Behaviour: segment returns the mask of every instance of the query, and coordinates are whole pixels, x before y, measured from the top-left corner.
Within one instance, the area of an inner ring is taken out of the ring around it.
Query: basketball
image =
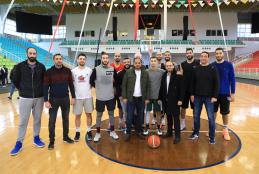
[[[151,148],[158,148],[160,145],[160,140],[159,136],[155,135],[152,135],[148,137],[148,146]]]

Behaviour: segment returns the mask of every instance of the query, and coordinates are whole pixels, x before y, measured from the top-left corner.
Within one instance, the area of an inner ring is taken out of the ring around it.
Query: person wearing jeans
[[[209,135],[210,139],[214,139],[215,135],[215,129],[214,112],[214,103],[212,102],[210,97],[202,96],[195,96],[194,99],[194,131],[197,135],[199,134],[200,126],[200,117],[202,109],[203,103],[205,106],[208,117],[209,125]]]
[[[209,62],[209,53],[205,51],[201,53],[200,58],[200,66],[194,68],[193,76],[191,86],[191,101],[194,102],[194,128],[193,132],[188,139],[193,140],[198,139],[199,135],[200,125],[200,117],[202,109],[203,104],[204,104],[206,109],[209,123],[209,143],[211,144],[215,144],[215,131],[214,108],[214,103],[215,101],[216,103],[219,90],[219,80],[217,72],[214,66],[210,65]]]
[[[48,149],[50,150],[54,149],[55,135],[55,127],[58,109],[61,108],[62,115],[63,131],[63,141],[70,144],[75,142],[68,136],[69,130],[69,114],[70,108],[69,89],[72,97],[71,103],[74,104],[75,100],[75,92],[73,82],[72,73],[70,69],[63,66],[62,55],[60,54],[54,54],[53,59],[55,65],[46,71],[44,78],[44,95],[45,107],[49,109],[49,137],[50,143],[49,141]]]
[[[137,135],[140,139],[144,139],[141,132],[141,127],[142,121],[144,118],[144,111],[145,105],[147,105],[149,101],[150,95],[150,83],[148,73],[145,69],[141,68],[142,66],[141,54],[136,54],[134,60],[134,66],[133,68],[128,70],[125,75],[123,79],[122,88],[122,97],[125,104],[127,104],[127,109],[126,128],[126,132],[125,141],[129,141],[131,136],[131,129],[134,118],[135,124],[135,128]],[[134,112],[136,108],[137,113],[134,117]]]

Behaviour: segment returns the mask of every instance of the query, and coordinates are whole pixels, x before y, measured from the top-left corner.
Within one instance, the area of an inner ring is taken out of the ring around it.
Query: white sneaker
[[[186,130],[186,125],[181,123],[180,129],[181,131]]]
[[[161,130],[162,129],[157,129],[157,135],[161,136],[163,134]]]
[[[152,121],[152,125],[155,125],[157,121],[156,122],[156,118],[153,118]]]
[[[143,134],[146,135],[150,134],[149,133],[149,129],[145,129],[147,130],[144,130]]]
[[[164,126],[166,125],[165,121],[165,117],[163,117],[161,121],[163,127]]]
[[[101,134],[100,133],[96,133],[94,138],[94,142],[98,142],[100,140],[101,136]]]
[[[111,131],[110,134],[111,137],[116,140],[119,139],[118,135],[114,132],[116,131]]]

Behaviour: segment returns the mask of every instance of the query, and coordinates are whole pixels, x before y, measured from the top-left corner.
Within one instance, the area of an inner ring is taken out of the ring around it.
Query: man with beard
[[[75,142],[79,141],[80,137],[80,133],[81,115],[84,109],[87,119],[87,129],[86,140],[91,142],[92,138],[91,128],[92,124],[92,113],[94,108],[93,105],[93,99],[91,89],[90,81],[90,77],[92,73],[92,69],[86,66],[86,55],[82,53],[78,55],[77,60],[78,66],[72,70],[73,81],[75,89],[75,93],[76,97],[75,103],[73,106],[73,111],[75,115],[75,118],[76,134],[74,138]]]
[[[219,81],[217,72],[216,68],[209,64],[209,53],[205,51],[203,51],[200,56],[200,66],[196,67],[193,72],[193,76],[191,86],[191,101],[194,102],[194,128],[193,132],[190,136],[189,138],[190,140],[194,140],[199,138],[200,122],[200,118],[202,110],[203,105],[204,103],[207,113],[207,114],[209,125],[209,144],[215,144],[215,131],[214,108],[214,104],[217,100],[218,93],[219,87]]]
[[[134,67],[128,70],[125,74],[122,85],[122,92],[123,102],[128,105],[127,106],[127,110],[126,131],[125,141],[129,141],[131,136],[131,129],[133,121],[133,117],[136,117],[134,118],[135,126],[135,130],[137,134],[137,136],[141,139],[143,139],[141,127],[144,116],[144,109],[146,105],[147,105],[149,101],[150,91],[150,86],[149,77],[147,71],[143,68],[142,67],[142,63],[141,56],[137,55],[135,55],[134,62]],[[137,115],[134,115],[135,110],[136,108]]]
[[[166,62],[171,61],[171,55],[170,51],[165,51],[164,55],[165,61]]]
[[[33,116],[33,127],[34,145],[41,148],[45,146],[45,145],[41,140],[39,136],[41,125],[41,118],[43,107],[43,101],[44,103],[43,94],[43,84],[44,74],[46,70],[44,65],[36,60],[37,53],[35,48],[27,48],[27,57],[28,59],[16,65],[16,67],[13,73],[12,81],[19,92],[20,97],[19,104],[19,125],[18,136],[15,147],[13,149],[10,153],[10,155],[16,155],[21,151],[22,147],[22,143],[24,139],[26,132],[29,119],[31,112]]]
[[[233,102],[235,98],[234,96],[235,94],[235,87],[236,89],[234,69],[232,64],[224,59],[224,53],[222,48],[217,48],[215,52],[216,60],[212,65],[216,68],[219,76],[220,83],[220,87],[219,94],[217,98],[217,102],[215,102],[214,107],[214,116],[216,120],[218,108],[220,107],[220,114],[222,115],[223,125],[223,138],[228,141],[231,139],[229,135],[228,128],[228,115],[230,112],[230,102]]]
[[[71,70],[63,65],[63,59],[61,54],[55,54],[53,57],[54,64],[51,68],[46,71],[44,78],[44,95],[45,107],[49,109],[49,142],[48,149],[50,150],[54,149],[55,135],[55,129],[57,114],[59,107],[61,108],[63,128],[63,141],[69,144],[73,144],[74,142],[69,136],[69,117],[70,107],[69,90],[72,97],[71,104],[73,105],[75,101],[75,93],[72,76]]]
[[[174,144],[176,144],[180,142],[180,121],[179,117],[180,113],[180,107],[182,103],[183,97],[183,86],[182,75],[177,74],[177,72],[173,70],[174,68],[173,64],[170,60],[165,63],[166,67],[166,71],[163,75],[161,80],[161,84],[159,93],[158,102],[160,104],[162,104],[164,113],[166,114],[167,118],[167,132],[165,136],[165,137],[169,137],[172,136],[172,127],[174,121],[174,125],[175,135]]]
[[[121,62],[121,54],[118,52],[117,51],[114,55],[114,62],[110,66],[114,68],[116,73],[118,74],[120,72],[124,69],[124,65]],[[119,97],[118,93],[115,89],[115,101],[117,104],[117,105],[119,112],[119,129],[123,129],[124,123],[122,117],[123,119],[123,113],[124,115],[122,108]]]
[[[125,124],[127,113],[127,107],[125,103],[123,103],[122,94],[122,84],[124,76],[127,70],[129,70],[131,67],[131,62],[130,58],[126,57],[126,59],[125,57],[123,61],[124,67],[124,69],[117,74],[116,81],[116,92],[120,100],[120,102],[122,109],[123,113],[122,118],[120,114],[120,118],[121,122],[120,128],[123,130],[125,130]]]
[[[184,91],[184,97],[181,109],[181,130],[185,130],[186,128],[186,120],[185,122],[186,114],[186,110],[189,106],[189,102],[191,107],[192,111],[194,108],[193,102],[190,101],[190,87],[192,79],[192,76],[194,68],[200,65],[200,61],[195,59],[194,58],[193,53],[193,49],[191,48],[187,48],[186,51],[186,59],[188,59],[181,63],[181,66],[183,70]]]
[[[158,51],[156,54],[157,63],[157,67],[161,69],[165,70],[165,66],[163,62],[162,63],[163,56],[162,52]]]
[[[101,56],[101,65],[98,66],[94,69],[90,78],[90,82],[91,86],[95,87],[96,91],[96,109],[97,113],[96,122],[96,127],[97,131],[94,138],[94,142],[96,142],[100,141],[101,136],[100,129],[102,116],[106,106],[108,111],[110,127],[110,135],[113,139],[117,140],[119,138],[115,131],[114,130],[114,123],[115,125],[114,116],[115,105],[114,92],[114,83],[116,87],[116,81],[115,81],[117,74],[114,69],[113,67],[109,66],[109,56],[107,53],[103,52]]]

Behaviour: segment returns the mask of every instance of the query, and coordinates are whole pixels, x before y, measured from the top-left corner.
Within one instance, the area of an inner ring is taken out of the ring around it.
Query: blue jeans
[[[12,83],[11,82],[10,89],[10,96],[11,98],[15,90],[15,85]]]
[[[142,97],[134,97],[132,101],[128,101],[127,105],[127,109],[126,126],[127,126],[126,130],[127,134],[130,134],[131,132],[131,127],[133,123],[133,119],[135,121],[134,126],[135,124],[135,130],[137,133],[141,133],[141,126],[144,115],[144,111],[145,105],[143,99],[142,101]],[[137,112],[136,116],[135,114],[134,114],[135,108]],[[135,118],[133,117],[135,116]]]
[[[202,109],[203,104],[204,104],[206,109],[209,123],[209,135],[210,139],[214,139],[215,137],[215,127],[214,110],[214,103],[211,102],[211,98],[209,97],[199,96],[195,96],[194,103],[194,133],[198,135],[199,135],[200,125],[200,117]]]

